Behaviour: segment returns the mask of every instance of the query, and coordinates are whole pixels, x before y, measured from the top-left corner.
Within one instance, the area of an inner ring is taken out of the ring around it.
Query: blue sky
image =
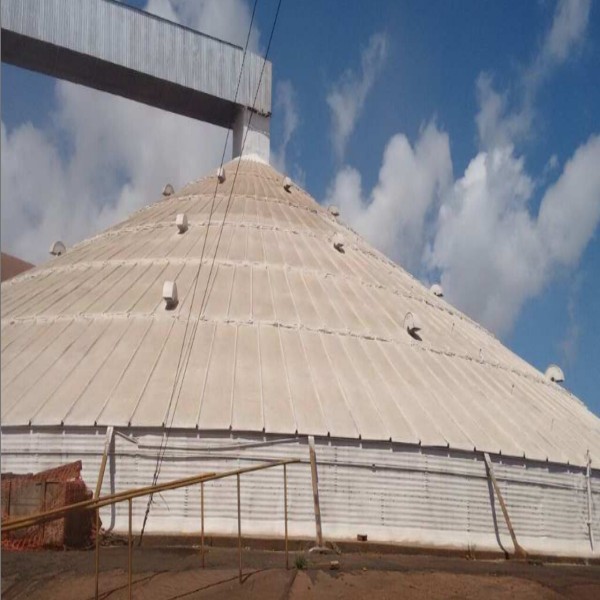
[[[343,217],[374,243],[428,284],[441,278],[448,299],[493,330],[512,349],[543,371],[552,361],[564,367],[567,387],[600,415],[598,352],[600,344],[600,181],[600,141],[600,9],[588,2],[474,2],[416,1],[365,3],[284,0],[271,50],[274,77],[273,160],[320,201],[340,203]],[[164,180],[182,184],[217,164],[224,138],[223,131],[167,114],[2,64],[2,247],[34,261],[42,261],[51,240],[62,237],[73,243],[152,201]],[[240,0],[212,3],[183,0],[130,2],[205,31],[243,44],[252,6]],[[277,1],[259,0],[252,50],[264,52]],[[155,155],[140,157],[132,140],[156,150]],[[16,234],[27,221],[29,234]],[[157,131],[146,132],[149,118]]]

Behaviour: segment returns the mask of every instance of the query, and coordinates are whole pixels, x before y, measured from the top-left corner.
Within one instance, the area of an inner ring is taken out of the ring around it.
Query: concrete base
[[[530,554],[524,561],[499,551],[481,550],[466,552],[463,548],[453,547],[426,547],[419,545],[382,543],[374,542],[359,542],[339,539],[326,542],[325,551],[334,554],[349,554],[362,553],[367,554],[451,557],[465,558],[473,560],[508,560],[512,562],[563,564],[600,565],[600,558],[585,558],[578,556],[561,556],[541,554]],[[173,534],[144,534],[142,545],[146,547],[190,547],[197,548],[201,545],[199,535]],[[285,547],[283,538],[260,536],[242,536],[243,546],[255,550],[281,552]],[[237,548],[237,536],[226,536],[210,535],[205,537],[205,548]],[[312,552],[314,541],[308,538],[289,538],[288,546],[289,552]]]

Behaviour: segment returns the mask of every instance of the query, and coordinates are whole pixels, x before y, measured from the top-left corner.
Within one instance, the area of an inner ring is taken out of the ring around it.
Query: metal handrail
[[[16,519],[8,520],[2,523],[2,532],[8,532],[44,523],[61,518],[72,512],[86,509],[91,510],[96,509],[96,532],[95,559],[96,563],[95,586],[95,599],[99,598],[99,531],[100,525],[98,508],[128,500],[128,587],[130,600],[132,592],[132,499],[143,496],[197,484],[201,484],[201,553],[202,567],[204,567],[204,483],[215,480],[233,476],[237,477],[238,542],[239,564],[239,581],[242,582],[241,508],[240,487],[240,475],[273,467],[283,466],[284,482],[285,555],[286,569],[289,568],[288,543],[287,476],[287,465],[301,462],[301,459],[289,459],[268,462],[249,467],[216,473],[212,472],[145,487],[132,489],[117,493],[76,503],[48,511]]]
[[[301,459],[291,459],[218,473],[212,472],[145,487],[128,490],[114,494],[90,499],[44,512],[26,516],[21,518],[8,520],[2,523],[2,532],[8,532],[54,520],[66,516],[70,511],[99,508],[129,499],[179,488],[204,482],[263,469],[293,463],[298,463]]]

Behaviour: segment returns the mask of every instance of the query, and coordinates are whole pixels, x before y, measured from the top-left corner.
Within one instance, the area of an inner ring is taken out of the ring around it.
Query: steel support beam
[[[247,137],[244,154],[253,153],[268,161],[269,135],[269,120],[271,112],[271,63],[263,64],[263,58],[248,52],[243,59],[243,49],[112,0],[3,0],[0,6],[2,61],[130,99],[174,113],[227,128],[234,128],[234,157],[241,153],[241,136]],[[244,68],[238,91],[238,80],[243,60]],[[248,114],[251,110],[254,115],[248,126]]]

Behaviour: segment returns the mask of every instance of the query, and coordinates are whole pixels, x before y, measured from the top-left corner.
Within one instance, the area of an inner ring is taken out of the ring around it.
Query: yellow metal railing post
[[[132,532],[132,498],[129,498],[128,501],[128,596],[129,600],[133,599],[132,598],[132,551],[133,547]]]
[[[285,555],[286,569],[289,569],[288,543],[288,517],[287,494],[287,466],[285,463],[283,466],[284,480],[284,510],[285,532]]]
[[[63,517],[76,511],[85,510],[95,510],[95,600],[99,599],[100,541],[100,521],[99,508],[106,506],[110,506],[128,499],[129,517],[128,557],[129,561],[128,586],[130,600],[132,596],[132,552],[133,544],[132,521],[132,502],[134,498],[140,497],[153,493],[177,489],[201,483],[201,535],[202,567],[205,567],[204,550],[205,540],[204,517],[204,482],[235,476],[237,477],[238,540],[239,568],[239,580],[242,584],[242,543],[241,520],[241,474],[280,466],[284,466],[284,507],[286,568],[289,568],[288,539],[287,476],[287,465],[302,462],[298,459],[271,461],[261,464],[229,471],[207,473],[151,486],[128,490],[102,497],[94,498],[32,515],[10,519],[2,523],[3,533],[42,524]]]
[[[204,484],[205,483],[201,482],[201,540],[201,560],[202,568],[205,568],[205,552],[204,548],[205,536],[204,513]]]
[[[239,582],[242,583],[242,550],[241,527],[241,510],[240,487],[240,475],[238,472],[237,477],[237,499],[238,521],[238,542],[239,564]]]
[[[99,554],[100,532],[100,527],[99,508],[96,508],[95,513],[95,578],[95,600],[98,600],[99,596]]]

